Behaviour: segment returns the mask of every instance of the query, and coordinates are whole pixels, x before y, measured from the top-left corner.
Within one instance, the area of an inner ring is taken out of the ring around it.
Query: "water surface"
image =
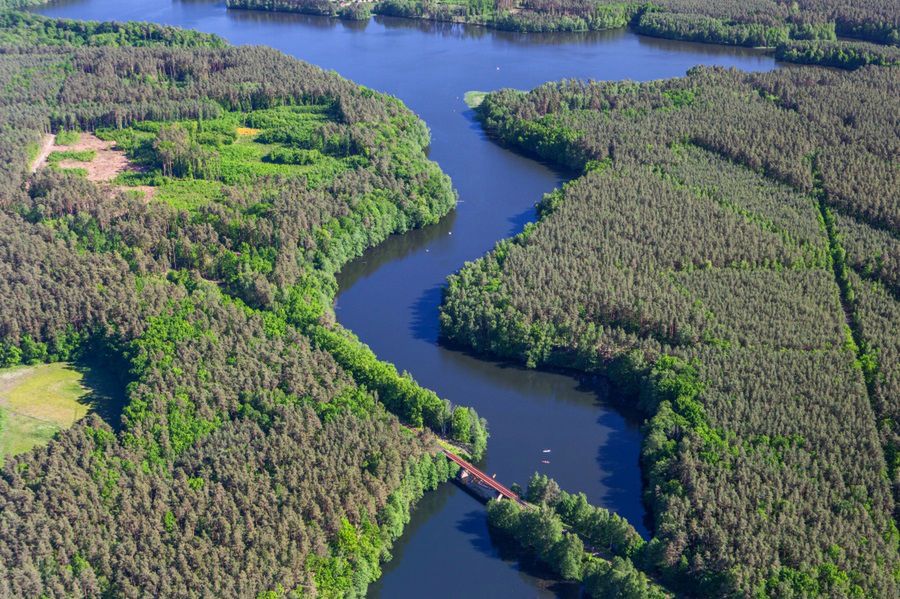
[[[569,490],[585,492],[591,501],[619,512],[646,534],[639,465],[640,423],[615,407],[625,399],[610,396],[602,383],[560,374],[531,371],[478,358],[439,346],[437,313],[445,277],[490,249],[499,240],[514,234],[534,218],[534,203],[564,180],[565,175],[495,145],[488,140],[461,99],[466,91],[509,87],[528,89],[547,81],[568,78],[647,80],[681,75],[696,64],[716,64],[750,70],[768,70],[776,66],[772,58],[751,50],[668,41],[638,36],[623,30],[587,34],[525,35],[455,25],[383,18],[361,23],[298,15],[226,10],[222,1],[75,0],[51,5],[39,11],[46,15],[99,20],[147,20],[219,34],[235,44],[265,44],[339,73],[369,87],[398,96],[427,122],[432,132],[431,155],[452,178],[461,199],[457,210],[437,225],[389,240],[344,268],[336,308],[338,319],[379,354],[453,402],[473,406],[490,421],[491,436],[485,469],[506,483],[523,482],[535,471],[550,474]],[[522,569],[489,538],[483,507],[455,487],[446,485],[423,500],[370,595],[374,597],[523,597],[577,595],[577,589],[550,583]]]

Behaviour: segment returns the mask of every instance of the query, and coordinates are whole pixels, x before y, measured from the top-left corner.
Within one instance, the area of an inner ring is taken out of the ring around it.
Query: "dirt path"
[[[41,144],[41,148],[39,153],[33,162],[30,169],[31,173],[35,173],[38,169],[44,165],[49,155],[53,151],[55,140],[55,135],[51,134],[46,134],[42,137]]]

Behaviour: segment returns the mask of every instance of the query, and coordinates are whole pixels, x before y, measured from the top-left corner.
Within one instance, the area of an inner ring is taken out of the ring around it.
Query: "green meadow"
[[[0,369],[0,464],[5,457],[19,454],[46,443],[59,431],[70,427],[92,410],[114,423],[118,405],[121,401],[119,385],[97,369],[78,364],[58,362],[54,363]]]

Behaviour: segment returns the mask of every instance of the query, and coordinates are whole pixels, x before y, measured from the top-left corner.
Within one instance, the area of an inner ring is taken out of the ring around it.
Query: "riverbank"
[[[457,201],[448,177],[427,157],[428,129],[403,103],[266,47],[225,47],[220,38],[147,24],[77,23],[21,13],[2,13],[0,39],[34,42],[3,46],[3,119],[9,126],[0,138],[4,175],[0,191],[0,299],[0,367],[28,365],[4,374],[17,380],[0,391],[0,446],[17,454],[4,458],[4,484],[0,490],[0,544],[13,549],[0,554],[1,587],[12,596],[36,596],[57,591],[74,596],[148,593],[168,597],[187,587],[222,596],[253,596],[290,591],[341,597],[363,596],[422,495],[453,473],[428,428],[464,444],[477,457],[487,444],[485,424],[472,409],[443,401],[345,335],[331,313],[335,270],[387,236],[436,223]],[[34,365],[80,359],[101,360],[111,375],[127,371],[121,417],[99,404],[89,417],[88,381],[65,367]],[[32,147],[50,130],[58,143],[44,167],[31,171]],[[161,191],[149,202],[134,195],[136,182]],[[34,564],[53,563],[34,577]],[[109,551],[129,544],[133,551]]]
[[[721,8],[714,3],[687,11],[678,4],[638,2],[471,2],[404,0],[349,1],[337,0],[226,0],[227,8],[310,14],[354,21],[367,21],[373,15],[472,25],[513,32],[543,33],[582,32],[628,28],[639,34],[672,40],[751,47],[772,52],[782,61],[854,69],[867,64],[895,64],[900,62],[900,50],[889,45],[900,43],[900,31],[896,22],[876,22],[881,15],[876,12],[868,16],[876,23],[866,21],[866,12],[845,16],[838,9],[836,18],[830,13],[804,10],[798,19],[787,18],[774,3],[770,8],[771,14],[736,14],[733,8]]]

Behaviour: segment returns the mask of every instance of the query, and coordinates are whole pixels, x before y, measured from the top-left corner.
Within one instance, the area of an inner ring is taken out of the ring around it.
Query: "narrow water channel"
[[[369,87],[396,95],[427,122],[432,132],[431,155],[452,178],[461,199],[457,210],[435,226],[392,238],[346,267],[340,277],[341,291],[336,303],[337,316],[381,357],[412,373],[420,383],[456,403],[474,406],[490,423],[491,436],[485,469],[506,483],[523,482],[535,471],[549,474],[569,490],[585,492],[591,501],[619,512],[645,533],[638,457],[640,445],[639,423],[617,411],[603,384],[480,359],[439,346],[437,317],[442,287],[449,275],[534,219],[534,203],[564,180],[564,175],[492,144],[462,102],[465,91],[510,87],[527,89],[561,77],[645,80],[677,76],[696,64],[716,64],[750,70],[769,70],[776,66],[773,58],[748,50],[657,40],[622,31],[583,34],[527,35],[491,31],[475,27],[379,18],[366,23],[347,23],[319,17],[227,10],[220,0],[147,1],[137,0],[66,0],[37,11],[45,15],[98,20],[147,20],[219,34],[235,44],[264,44],[339,73]],[[371,597],[545,597],[577,594],[577,589],[553,585],[523,571],[489,539],[483,507],[450,484],[423,499],[379,582],[370,589]]]

